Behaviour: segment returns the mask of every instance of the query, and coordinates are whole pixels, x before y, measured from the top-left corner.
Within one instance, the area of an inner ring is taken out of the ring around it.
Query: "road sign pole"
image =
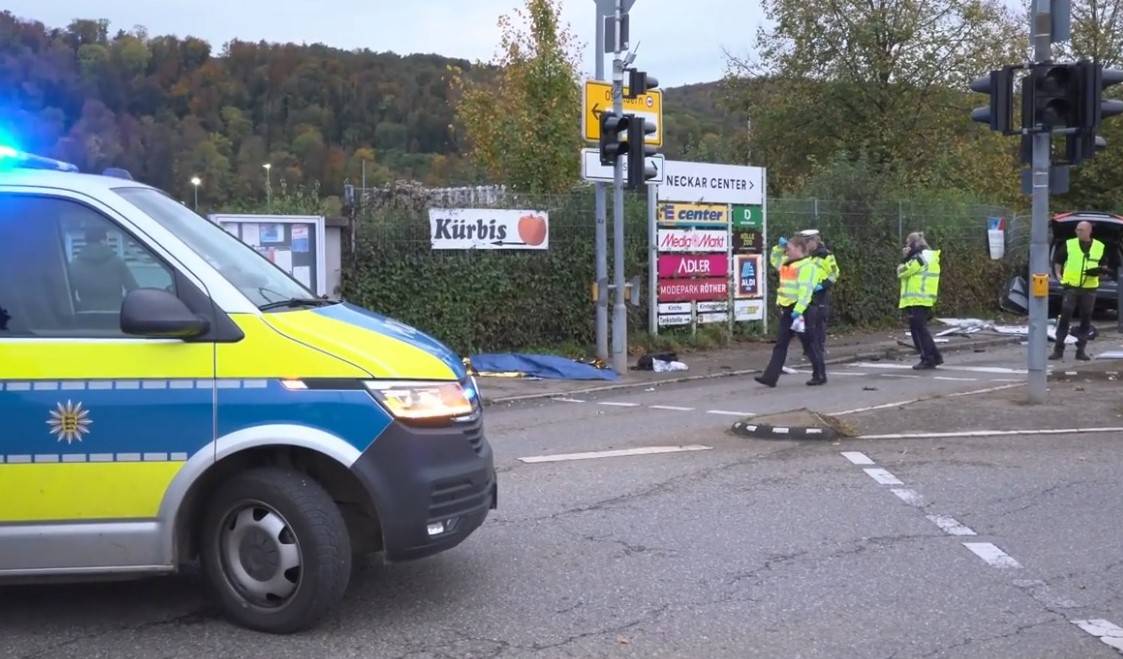
[[[1030,274],[1045,275],[1049,272],[1047,240],[1050,184],[1050,133],[1040,132],[1032,135],[1032,214],[1030,260]],[[1027,356],[1028,384],[1028,401],[1033,404],[1045,403],[1047,393],[1046,372],[1048,296],[1033,295],[1032,286],[1029,301],[1029,336]],[[1031,14],[1031,38],[1036,62],[1045,62],[1051,58],[1051,41],[1052,33],[1051,6],[1054,0],[1034,0],[1034,8]]]
[[[595,186],[595,271],[598,293],[596,303],[596,352],[598,358],[607,362],[609,358],[608,323],[607,251],[606,196],[605,184],[597,182]],[[597,80],[604,80],[604,17],[599,5],[596,10],[596,38],[594,43]]]
[[[648,316],[648,331],[651,336],[656,336],[658,332],[658,299],[657,269],[658,265],[657,222],[656,210],[657,202],[657,185],[650,182],[647,186],[647,216],[649,251],[648,303],[649,307]]]
[[[612,364],[615,371],[622,375],[627,373],[627,312],[625,304],[624,243],[624,208],[623,163],[621,158],[616,158],[614,166],[614,234],[613,238],[615,279],[612,336]],[[620,117],[623,113],[623,83],[624,63],[621,57],[622,47],[622,36],[623,0],[616,0],[613,25],[615,36],[613,68],[613,105],[615,114]]]

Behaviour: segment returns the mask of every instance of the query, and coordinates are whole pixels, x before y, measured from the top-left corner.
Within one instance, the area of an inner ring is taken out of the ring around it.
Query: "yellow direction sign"
[[[600,138],[600,114],[605,111],[611,112],[613,107],[612,83],[586,79],[584,90],[582,120],[583,137],[589,142],[598,142]],[[623,113],[641,116],[656,127],[656,131],[646,136],[645,142],[649,145],[659,147],[663,146],[663,119],[662,90],[653,90],[634,99],[623,98]]]

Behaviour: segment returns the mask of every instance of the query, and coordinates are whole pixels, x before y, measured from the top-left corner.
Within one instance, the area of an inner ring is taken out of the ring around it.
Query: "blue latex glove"
[[[792,320],[794,321],[801,317],[803,313],[793,310],[792,315]]]
[[[779,246],[783,247],[787,247],[788,241],[786,237],[781,236],[778,241]]]
[[[819,284],[815,286],[814,292],[819,292],[823,290],[823,285],[821,284]]]

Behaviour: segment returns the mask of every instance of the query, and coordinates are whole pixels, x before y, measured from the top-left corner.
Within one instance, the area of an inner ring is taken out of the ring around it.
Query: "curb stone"
[[[808,440],[833,441],[839,437],[837,431],[827,426],[817,427],[777,426],[766,424],[758,424],[751,421],[739,421],[732,425],[732,430],[736,435],[757,439],[780,440]]]
[[[761,373],[761,369],[741,369],[701,375],[685,376],[649,381],[598,386],[563,392],[550,392],[492,398],[483,393],[482,398],[485,407],[529,401],[632,389],[654,387],[663,385],[750,375]],[[865,351],[843,357],[830,358],[825,361],[828,366],[845,364],[861,361],[874,361],[901,356],[902,351],[895,347],[889,347],[876,352]],[[973,343],[942,347],[941,351],[946,353],[980,349],[1016,343],[1023,337],[1002,336],[991,340],[978,341]]]

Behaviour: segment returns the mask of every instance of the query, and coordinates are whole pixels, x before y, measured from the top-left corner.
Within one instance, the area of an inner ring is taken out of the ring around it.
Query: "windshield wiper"
[[[321,298],[290,298],[288,299],[271,302],[258,306],[259,310],[263,311],[267,311],[284,308],[317,307],[332,305],[337,301]]]

